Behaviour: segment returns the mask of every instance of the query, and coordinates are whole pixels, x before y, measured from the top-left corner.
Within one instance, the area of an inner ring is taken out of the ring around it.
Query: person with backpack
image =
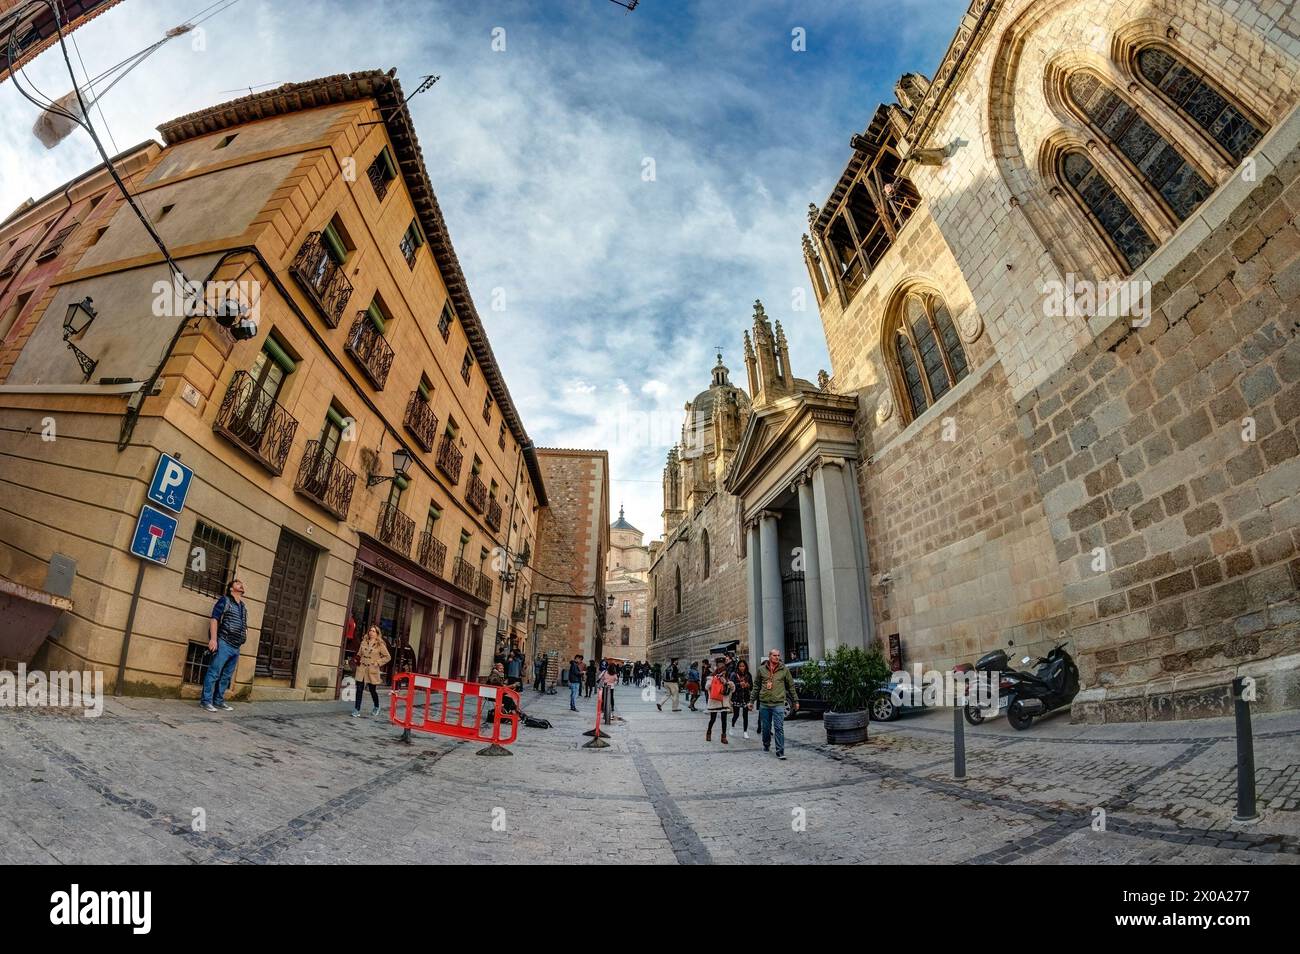
[[[371,716],[378,716],[380,709],[377,687],[383,682],[382,667],[390,661],[391,654],[380,630],[377,625],[371,625],[367,631],[356,656],[357,661],[355,677],[356,681],[356,692],[353,718],[360,717],[363,693],[365,688],[369,688],[373,704]]]
[[[727,725],[731,707],[731,697],[734,692],[734,687],[724,661],[719,658],[715,669],[705,682],[705,691],[707,698],[706,709],[709,713],[709,721],[706,730],[706,741],[710,741],[714,721],[721,717],[721,744],[728,745],[727,732]]]
[[[688,670],[686,687],[688,708],[691,711],[697,711],[695,704],[699,697],[700,691],[700,672],[697,664],[693,660]]]
[[[243,582],[234,578],[227,587],[226,594],[215,602],[210,618],[208,649],[212,654],[204,679],[200,707],[209,712],[233,711],[233,707],[225,701],[225,695],[235,674],[240,654],[240,648],[247,638],[247,607],[243,600],[245,589]]]
[[[668,695],[667,701],[672,700],[671,712],[680,712],[679,697],[679,684],[681,676],[675,656],[671,660],[663,674],[663,685]],[[657,703],[657,708],[662,711],[663,701]]]
[[[748,740],[748,714],[752,706],[752,690],[753,682],[746,659],[742,659],[735,663],[734,674],[732,680],[735,687],[731,697],[732,716],[731,723],[733,730],[738,719],[743,718],[743,738]]]

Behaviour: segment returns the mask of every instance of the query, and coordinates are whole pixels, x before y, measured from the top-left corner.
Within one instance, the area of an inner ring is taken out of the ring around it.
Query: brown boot
[[[724,735],[721,739],[721,744],[725,744],[724,745],[728,744],[728,740]]]
[[[706,730],[706,742],[711,741],[711,730]]]

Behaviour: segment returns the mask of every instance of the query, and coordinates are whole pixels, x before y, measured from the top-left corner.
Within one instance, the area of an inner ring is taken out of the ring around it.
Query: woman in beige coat
[[[377,689],[382,680],[382,667],[390,661],[391,654],[378,626],[372,625],[368,629],[357,653],[355,709],[351,716],[355,718],[360,716],[364,687],[369,687],[374,706],[371,715],[376,717],[380,710]]]

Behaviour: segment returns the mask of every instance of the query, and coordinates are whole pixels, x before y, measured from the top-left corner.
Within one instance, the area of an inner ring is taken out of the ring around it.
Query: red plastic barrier
[[[454,738],[504,746],[517,740],[519,717],[519,693],[502,685],[491,685],[408,672],[394,675],[390,701],[390,722],[406,731],[417,731]],[[491,702],[493,709],[490,725],[484,725],[484,706]],[[513,700],[515,712],[506,714],[503,703],[506,698]],[[503,736],[503,727],[508,727],[508,735]]]

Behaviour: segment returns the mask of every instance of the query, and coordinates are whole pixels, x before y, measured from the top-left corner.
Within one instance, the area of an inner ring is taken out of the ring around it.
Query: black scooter
[[[1027,730],[1035,718],[1053,710],[1070,704],[1079,691],[1079,674],[1076,664],[1062,643],[1054,647],[1045,658],[1040,658],[1033,663],[1037,667],[1033,673],[1023,671],[1015,673],[1016,681],[1006,695],[1007,720],[1017,730]],[[1032,661],[1026,655],[1021,662],[1028,664]]]
[[[964,716],[967,722],[973,726],[982,724],[986,717],[991,718],[1000,713],[1006,706],[1012,692],[1019,683],[1023,674],[1010,669],[1008,652],[1002,648],[990,652],[979,658],[973,667],[967,663],[955,667],[955,671],[982,674],[973,678],[989,681],[996,674],[999,681],[997,696],[998,703],[996,707],[983,707],[968,701],[964,708]]]

